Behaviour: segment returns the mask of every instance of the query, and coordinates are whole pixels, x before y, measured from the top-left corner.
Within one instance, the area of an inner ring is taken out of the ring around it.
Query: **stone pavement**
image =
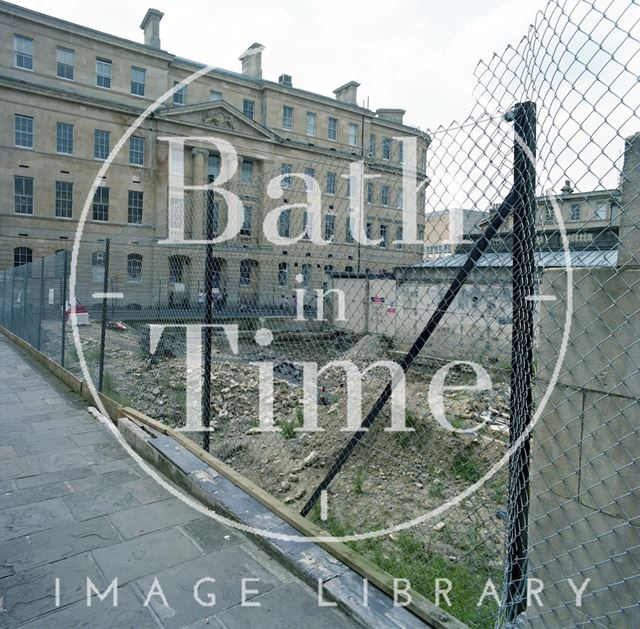
[[[283,629],[353,627],[353,622],[334,609],[318,606],[316,593],[283,568],[241,533],[198,514],[143,475],[102,425],[86,411],[87,404],[0,334],[0,627],[51,628],[87,627],[102,628],[190,627]],[[88,579],[101,594],[117,578],[117,608],[111,591],[102,601],[95,593],[87,603]],[[256,579],[245,582],[245,601],[259,606],[242,606],[243,579]],[[194,597],[194,586],[205,577],[197,592],[204,607]],[[143,603],[151,592],[149,606]]]

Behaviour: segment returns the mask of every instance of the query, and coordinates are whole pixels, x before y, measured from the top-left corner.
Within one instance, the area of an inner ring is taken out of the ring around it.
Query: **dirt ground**
[[[319,378],[318,424],[322,432],[304,433],[296,431],[303,421],[301,375],[293,362],[314,360],[321,366],[330,360],[352,360],[361,370],[376,360],[399,360],[398,354],[384,336],[305,335],[276,334],[274,342],[267,348],[259,347],[247,333],[240,341],[239,354],[233,356],[219,337],[213,345],[211,452],[290,506],[300,509],[333,463],[352,433],[346,430],[346,390],[344,373],[337,368]],[[468,428],[482,422],[485,426],[473,435],[448,432],[437,423],[429,409],[428,390],[431,378],[444,362],[424,359],[406,374],[406,424],[415,431],[395,434],[384,429],[390,425],[389,411],[385,408],[331,485],[328,494],[329,521],[320,522],[317,509],[311,516],[333,532],[362,532],[388,527],[418,516],[453,498],[479,479],[505,454],[508,437],[508,380],[505,374],[491,372],[493,388],[489,391],[453,390],[445,396],[446,417],[457,428]],[[150,359],[145,346],[144,328],[127,327],[125,331],[106,330],[105,393],[169,425],[183,426],[185,413],[185,373],[184,342],[175,338],[167,356]],[[458,507],[410,531],[427,554],[453,562],[470,562],[488,574],[500,575],[504,540],[504,513],[506,509],[506,475],[501,471]],[[270,360],[275,364],[273,409],[277,433],[258,432],[258,368],[249,363]],[[387,382],[388,372],[381,369],[368,372],[363,378],[362,395],[363,415],[370,409]],[[83,352],[93,374],[97,373],[100,326],[94,323],[81,329]],[[447,385],[475,384],[475,374],[468,368],[452,368],[447,379]],[[67,367],[80,373],[75,347],[68,337]],[[398,534],[384,537],[381,553],[392,553]]]

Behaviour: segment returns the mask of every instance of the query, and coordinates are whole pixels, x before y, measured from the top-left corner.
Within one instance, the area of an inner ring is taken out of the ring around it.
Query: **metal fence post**
[[[4,270],[3,273],[3,287],[2,294],[3,292],[2,305],[2,325],[5,326],[6,322],[6,270]]]
[[[99,365],[98,390],[101,394],[103,389],[104,365],[105,341],[106,337],[107,305],[107,297],[109,282],[110,239],[108,237],[105,242],[104,261],[103,293],[102,304],[102,316],[101,327],[100,350]]]
[[[65,315],[66,309],[67,279],[67,250],[63,250],[63,263],[62,286],[61,298],[62,310],[61,355],[61,366],[64,367],[65,361],[66,335],[66,319]]]
[[[29,340],[26,337],[26,320],[27,300],[28,280],[28,276],[31,269],[31,264],[25,264],[23,269],[24,274],[22,292],[22,298],[23,308],[21,326],[21,332],[20,336],[25,340]]]
[[[203,330],[203,376],[201,404],[203,423],[203,449],[208,452],[210,444],[210,435],[209,431],[211,410],[211,363],[213,308],[213,296],[214,254],[212,241],[214,237],[213,204],[213,189],[208,189],[206,195],[206,234],[205,285],[205,326]],[[207,181],[211,185],[215,179],[210,174]]]
[[[534,317],[535,243],[535,191],[536,111],[534,102],[526,102],[517,105],[513,113],[516,142],[514,149],[514,187],[517,194],[517,200],[514,209],[512,259],[513,320],[511,354],[511,383],[510,410],[511,414],[510,445],[516,444],[526,431],[531,420],[533,403],[532,392]],[[527,607],[527,579],[530,439],[528,434],[514,451],[509,460],[508,523],[505,592],[505,609],[507,622],[512,623]]]
[[[41,346],[41,338],[42,336],[41,331],[43,315],[44,303],[44,283],[45,263],[45,259],[43,256],[41,259],[41,274],[40,281],[39,304],[38,319],[37,342],[37,349],[40,350]]]
[[[14,305],[15,271],[15,266],[11,271],[11,303],[9,319],[9,328],[13,333],[13,319]]]

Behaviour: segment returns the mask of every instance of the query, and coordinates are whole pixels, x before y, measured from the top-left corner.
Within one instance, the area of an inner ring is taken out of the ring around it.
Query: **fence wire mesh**
[[[201,404],[201,366],[187,363],[188,325],[203,324],[210,306],[213,323],[238,325],[237,352],[219,327],[213,331],[209,451],[335,536],[389,528],[416,519],[479,484],[440,516],[351,545],[395,577],[408,579],[413,589],[436,601],[436,579],[450,579],[451,590],[437,602],[468,626],[637,626],[640,621],[639,476],[640,178],[638,6],[633,2],[549,2],[522,41],[477,67],[477,104],[467,120],[429,132],[427,156],[418,152],[412,182],[423,185],[417,195],[417,244],[402,244],[408,199],[401,172],[409,159],[400,142],[373,144],[353,153],[334,152],[319,160],[292,159],[276,171],[242,171],[224,187],[243,200],[240,235],[213,247],[208,290],[204,244],[162,244],[169,234],[167,209],[142,217],[130,198],[130,227],[109,237],[108,268],[105,238],[86,228],[76,257],[73,305],[69,301],[70,253],[24,263],[0,274],[3,325],[76,373],[83,374],[68,319],[75,312],[84,359],[96,383],[102,362],[102,392],[174,427],[184,427],[186,409]],[[413,354],[405,375],[403,420],[410,431],[391,432],[391,404],[378,404],[378,417],[350,448],[355,431],[346,424],[351,391],[345,369],[334,361],[349,361],[362,372],[361,409],[365,418],[391,380],[387,361],[401,362],[453,286],[458,292],[425,346]],[[221,194],[195,191],[170,210],[183,213],[186,239],[225,230],[229,210]],[[517,166],[524,150],[509,114],[519,102],[535,104],[535,160]],[[510,212],[462,284],[458,275],[507,201]],[[278,235],[299,241],[273,245],[261,232],[267,212],[282,204],[292,206],[277,220]],[[318,180],[323,218],[314,225],[303,180],[298,173]],[[360,243],[348,211],[359,191],[366,216],[362,233],[375,244]],[[259,405],[260,366],[271,363],[274,393]],[[319,432],[304,432],[305,395],[315,398]],[[360,160],[370,176],[357,191],[348,167]],[[305,391],[303,362],[317,364],[318,384]],[[260,432],[260,414],[272,405],[275,432]],[[282,174],[278,200],[267,194],[268,183]],[[216,156],[205,159],[210,177],[218,176]],[[101,352],[102,312],[106,304],[105,346]],[[577,606],[575,590],[590,579]],[[439,400],[433,383],[448,386]],[[167,326],[158,338],[152,326]],[[200,444],[203,433],[187,433]]]

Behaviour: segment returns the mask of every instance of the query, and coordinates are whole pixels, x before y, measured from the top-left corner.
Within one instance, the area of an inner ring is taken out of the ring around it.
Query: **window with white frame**
[[[251,184],[253,179],[253,161],[245,159],[243,159],[241,169],[241,179],[244,184]]]
[[[403,209],[404,207],[404,197],[403,190],[399,189],[397,193],[396,202],[396,208],[399,209]]]
[[[247,236],[251,236],[252,226],[252,207],[245,205],[243,208],[243,220],[240,231],[240,235]]]
[[[327,172],[326,187],[326,193],[329,194],[335,195],[336,193],[337,181],[337,177],[335,172]]]
[[[398,143],[398,162],[402,164],[403,162],[404,164],[404,144],[401,140]]]
[[[106,59],[96,58],[96,86],[103,88],[110,89],[112,80],[112,62]]]
[[[58,153],[71,154],[73,153],[73,142],[74,128],[73,124],[61,122],[57,122],[56,129],[56,149]]]
[[[14,35],[14,63],[17,68],[32,70],[34,69],[34,64],[33,39],[22,35]]]
[[[306,119],[306,133],[308,136],[315,137],[317,132],[317,114],[313,112],[307,112]]]
[[[388,246],[388,228],[386,225],[382,224],[380,226],[380,247],[385,248],[389,247]]]
[[[288,265],[285,261],[278,264],[278,286],[286,286],[288,282]]]
[[[374,195],[374,186],[373,182],[367,182],[367,202],[369,203],[373,203]]]
[[[55,181],[55,216],[59,218],[72,218],[73,186],[73,182],[63,181]]]
[[[94,132],[94,158],[104,160],[108,157],[110,150],[110,132],[105,130],[95,129]]]
[[[62,47],[57,47],[56,54],[56,73],[58,77],[68,80],[74,80],[74,50]]]
[[[384,207],[388,207],[389,203],[390,191],[389,185],[386,185],[386,184],[381,186],[380,204]]]
[[[281,181],[281,189],[291,189],[292,185],[292,178],[288,175],[292,172],[292,168],[291,164],[283,163],[281,167],[281,175],[285,175]]]
[[[128,224],[143,224],[143,191],[135,190],[128,190]]]
[[[305,176],[315,180],[316,172],[315,168],[311,167],[306,167],[305,166],[304,171]],[[307,185],[305,180],[305,190],[309,190],[308,189]]]
[[[14,118],[15,124],[15,145],[24,148],[33,148],[34,144],[34,131],[33,133],[34,122],[33,117],[15,114]]]
[[[240,285],[246,286],[251,284],[252,269],[255,264],[253,260],[246,259],[241,261],[240,266]]]
[[[145,157],[145,138],[138,136],[131,136],[129,140],[129,162],[130,164],[143,166]]]
[[[132,66],[131,69],[131,94],[136,96],[145,97],[146,77],[146,70],[143,68]]]
[[[376,153],[376,137],[374,134],[370,134],[369,139],[369,144],[368,153],[369,157],[375,157]]]
[[[358,145],[358,133],[359,125],[355,123],[349,123],[348,128],[348,141],[349,145],[354,146]]]
[[[328,136],[327,134],[328,139],[333,141],[337,141],[338,137],[338,120],[330,116],[328,119]]]
[[[127,275],[129,281],[138,282],[142,280],[142,263],[143,259],[141,254],[133,253],[127,255]]]
[[[253,120],[254,118],[255,101],[248,99],[243,99],[243,114],[248,118]]]
[[[23,265],[32,263],[32,259],[33,253],[31,248],[22,246],[14,248],[14,267],[22,266]]]
[[[173,97],[173,101],[172,101],[174,105],[182,106],[186,105],[186,86],[182,85],[181,87],[177,87],[180,83],[180,81],[174,80],[173,84],[174,88]]]
[[[14,212],[17,214],[33,214],[33,177],[18,176],[14,176]]]
[[[312,274],[312,268],[310,264],[303,264],[301,268],[302,272],[302,278],[303,280],[302,285],[306,288],[311,286]]]
[[[390,160],[391,158],[391,139],[389,138],[383,138],[382,143],[382,159],[386,160]]]
[[[325,214],[324,231],[324,240],[332,240],[335,236],[335,215],[331,214]]]
[[[294,114],[293,107],[285,105],[283,105],[282,110],[282,128],[286,130],[293,130]]]
[[[104,252],[93,252],[91,257],[92,269],[92,281],[95,283],[104,284]]]
[[[290,237],[291,209],[287,209],[282,211],[279,215],[278,220],[278,235],[283,238]]]
[[[209,100],[213,102],[222,101],[223,99],[223,93],[219,91],[215,90],[210,90],[209,95]]]
[[[581,205],[579,204],[574,204],[571,206],[570,215],[570,220],[573,221],[580,221],[581,219]]]
[[[109,212],[109,188],[101,186],[96,189],[94,196],[92,207],[92,216],[94,221],[108,222]]]

